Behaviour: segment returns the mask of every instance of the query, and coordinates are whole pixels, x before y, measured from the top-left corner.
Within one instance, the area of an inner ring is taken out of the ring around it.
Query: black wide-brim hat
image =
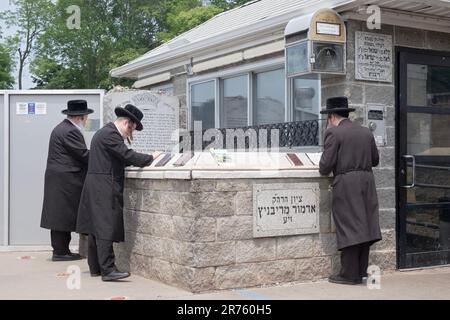
[[[143,118],[143,113],[136,107],[133,105],[129,104],[125,106],[125,108],[118,107],[115,109],[115,113],[117,117],[124,117],[128,118],[136,124],[136,129],[137,131],[141,131],[143,130],[143,126],[141,122]]]
[[[323,110],[319,112],[322,114],[326,114],[340,112],[352,112],[356,110],[356,109],[348,107],[348,99],[345,97],[335,97],[327,100],[326,106],[326,110]]]
[[[87,101],[85,100],[69,100],[67,104],[67,109],[66,109],[61,112],[66,115],[73,116],[78,116],[90,114],[94,112],[94,110],[88,108]]]

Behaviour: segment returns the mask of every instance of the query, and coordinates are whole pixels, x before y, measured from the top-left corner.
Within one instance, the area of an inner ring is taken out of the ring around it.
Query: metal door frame
[[[10,102],[9,96],[12,95],[89,95],[100,95],[100,129],[104,124],[104,105],[103,107],[105,91],[100,89],[91,89],[69,90],[62,89],[64,90],[1,90],[0,93],[4,95],[4,106],[5,110],[4,127],[4,133],[5,152],[3,156],[4,164],[3,169],[5,173],[5,178],[2,182],[4,187],[4,199],[6,199],[1,209],[4,213],[4,235],[3,239],[0,239],[0,251],[17,248],[24,248],[24,246],[10,246],[10,195],[9,191],[10,181],[10,109],[9,101]],[[32,248],[41,249],[44,247],[40,246],[25,246],[27,250]]]
[[[395,132],[396,136],[396,163],[395,167],[396,181],[396,210],[397,214],[396,221],[396,231],[397,269],[407,269],[411,268],[406,266],[406,193],[405,183],[402,178],[401,172],[401,168],[405,167],[406,144],[407,134],[407,125],[405,125],[408,113],[407,108],[407,65],[413,63],[420,64],[433,65],[450,66],[450,52],[437,51],[404,47],[396,47],[396,87],[395,91],[396,97],[396,118],[395,122],[396,126]],[[410,188],[416,185],[414,177],[415,173],[415,158],[412,156],[413,164],[413,180]],[[448,63],[442,63],[442,56],[448,57]],[[430,111],[432,107],[423,107]],[[422,107],[414,107],[419,111]],[[426,268],[426,266],[416,268]],[[402,201],[405,205],[401,206]],[[424,62],[425,55],[427,59]]]
[[[3,135],[3,140],[5,151],[3,155],[3,160],[4,180],[0,183],[3,183],[4,199],[3,207],[1,209],[3,212],[3,238],[1,244],[5,246],[9,244],[9,104],[9,98],[6,91],[1,90],[1,94],[3,94],[4,104],[4,115],[3,124],[4,128]]]

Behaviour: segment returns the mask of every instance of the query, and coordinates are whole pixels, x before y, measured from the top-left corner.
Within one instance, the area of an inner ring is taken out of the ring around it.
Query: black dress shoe
[[[117,270],[116,270],[104,276],[102,276],[102,281],[113,281],[122,279],[126,278],[130,276],[130,273],[128,272],[121,272]]]
[[[90,276],[93,277],[97,277],[101,276],[101,273],[90,273]]]
[[[79,254],[75,254],[71,253],[69,254],[63,255],[59,255],[53,254],[52,259],[52,261],[70,261],[81,260],[82,258]]]
[[[83,259],[83,258],[80,254],[74,253],[70,253],[71,256],[74,257],[78,259]]]
[[[328,278],[329,282],[339,284],[351,285],[355,285],[362,284],[362,279],[348,279],[343,277],[339,275],[333,275]]]

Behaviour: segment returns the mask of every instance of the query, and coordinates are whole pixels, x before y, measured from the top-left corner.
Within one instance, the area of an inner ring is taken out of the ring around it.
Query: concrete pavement
[[[0,257],[0,300],[21,299],[81,299],[86,300],[125,299],[138,300],[145,299],[202,300],[206,299],[221,300],[258,300],[299,299],[363,299],[367,300],[390,299],[450,299],[450,267],[446,267],[402,272],[387,272],[381,278],[381,288],[370,290],[365,285],[353,286],[347,286],[332,284],[325,281],[310,283],[293,284],[237,290],[231,290],[201,294],[193,294],[187,291],[134,275],[122,282],[103,282],[98,278],[90,277],[86,260],[71,262],[50,262],[51,252],[1,252]],[[68,289],[67,282],[73,287],[77,286],[76,278],[69,275],[68,270],[69,266],[79,266],[81,272],[80,289]]]

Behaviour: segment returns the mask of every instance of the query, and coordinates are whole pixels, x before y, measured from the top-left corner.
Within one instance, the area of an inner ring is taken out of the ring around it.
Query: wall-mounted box
[[[386,126],[385,122],[386,116],[386,106],[377,104],[367,104],[367,125],[373,134],[376,142],[377,146],[385,146],[387,138],[386,133]]]
[[[297,18],[290,21],[285,29],[286,51],[286,72],[288,77],[293,77],[308,74],[346,74],[346,28],[343,20],[340,15],[333,10],[329,9],[323,9],[315,13]]]

